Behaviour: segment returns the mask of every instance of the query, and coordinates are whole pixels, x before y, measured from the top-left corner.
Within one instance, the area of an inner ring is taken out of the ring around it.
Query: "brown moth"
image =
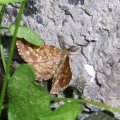
[[[36,79],[39,81],[47,80],[52,79],[52,88],[50,92],[53,94],[58,94],[58,92],[66,88],[68,85],[72,77],[72,75],[69,63],[69,58],[67,50],[63,50],[63,51],[58,48],[55,47],[50,45],[45,45],[41,47],[38,47],[25,42],[24,40],[17,40],[16,44],[18,49],[18,51],[21,57],[29,64],[35,69],[37,77]]]

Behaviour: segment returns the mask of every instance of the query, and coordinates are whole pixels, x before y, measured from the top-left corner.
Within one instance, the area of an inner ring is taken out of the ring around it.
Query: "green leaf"
[[[30,43],[37,46],[43,46],[44,44],[43,40],[42,40],[38,34],[31,29],[28,28],[23,26],[19,26],[18,32],[17,33],[17,37],[21,38],[25,38],[23,39]],[[9,30],[11,34],[12,35],[13,35],[15,27],[15,25],[11,25],[9,26]]]
[[[59,108],[52,112],[47,113],[40,117],[40,120],[75,120],[76,118],[79,114],[79,113],[83,111],[83,110],[79,103],[75,103],[71,102],[72,103],[65,103],[65,105],[61,105]]]
[[[8,116],[9,120],[38,120],[42,114],[51,111],[50,106],[50,97],[47,91],[46,91],[41,87],[34,84],[35,76],[35,74],[32,68],[26,64],[24,64],[19,67],[18,67],[12,77],[10,78],[8,86],[9,101]]]
[[[26,0],[0,0],[0,4],[6,4],[16,2],[20,2],[20,3]]]

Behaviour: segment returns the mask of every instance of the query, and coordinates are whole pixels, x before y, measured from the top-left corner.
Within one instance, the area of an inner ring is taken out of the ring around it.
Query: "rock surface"
[[[120,60],[120,30],[120,0],[43,0],[28,0],[28,2],[23,20],[23,25],[24,25],[33,29],[44,39],[46,44],[54,45],[60,48],[58,40],[60,36],[63,38],[65,43],[66,43],[66,47],[70,47],[72,45],[80,47],[76,52],[70,53],[70,58],[71,68],[73,72],[73,77],[71,83],[74,87],[77,81],[77,87],[79,91],[81,81],[81,77],[85,78],[86,84],[84,87],[83,95],[87,98],[86,99],[102,101],[103,102],[109,104],[113,106],[120,107]],[[18,8],[19,8],[17,4],[13,4],[15,5],[9,6],[6,12],[6,18],[3,23],[8,25],[9,21],[14,21],[15,19]],[[120,115],[117,114],[118,118]]]

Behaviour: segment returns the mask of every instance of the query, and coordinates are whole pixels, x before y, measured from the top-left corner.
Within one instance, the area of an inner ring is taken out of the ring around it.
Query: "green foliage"
[[[43,46],[44,44],[43,40],[42,40],[38,34],[31,29],[28,28],[23,26],[19,26],[18,32],[17,33],[17,37],[21,38],[25,38],[23,39],[30,43],[37,46]],[[13,35],[15,27],[16,26],[12,24],[12,25],[9,26],[9,30],[11,34],[12,35]]]
[[[20,2],[20,3],[26,0],[0,0],[0,4],[6,4],[16,2]]]
[[[46,91],[41,87],[34,84],[35,76],[34,72],[32,68],[26,64],[24,64],[17,68],[13,76],[11,78],[10,77],[8,90],[9,94],[9,109],[8,114],[9,120],[37,120],[40,116],[41,115],[45,112],[50,111],[50,97],[47,91]]]

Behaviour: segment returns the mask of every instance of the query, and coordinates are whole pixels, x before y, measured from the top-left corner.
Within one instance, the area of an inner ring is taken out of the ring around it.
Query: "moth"
[[[51,79],[52,81],[52,87],[50,93],[54,94],[58,94],[58,92],[63,90],[64,89],[68,86],[70,81],[72,77],[72,73],[70,68],[69,59],[68,50],[62,50],[54,46],[50,45],[45,45],[40,47],[32,45],[26,42],[25,41],[25,40],[20,39],[18,40],[17,40],[16,44],[18,51],[18,52],[23,59],[35,69],[37,78],[35,78],[39,81],[47,80]]]

